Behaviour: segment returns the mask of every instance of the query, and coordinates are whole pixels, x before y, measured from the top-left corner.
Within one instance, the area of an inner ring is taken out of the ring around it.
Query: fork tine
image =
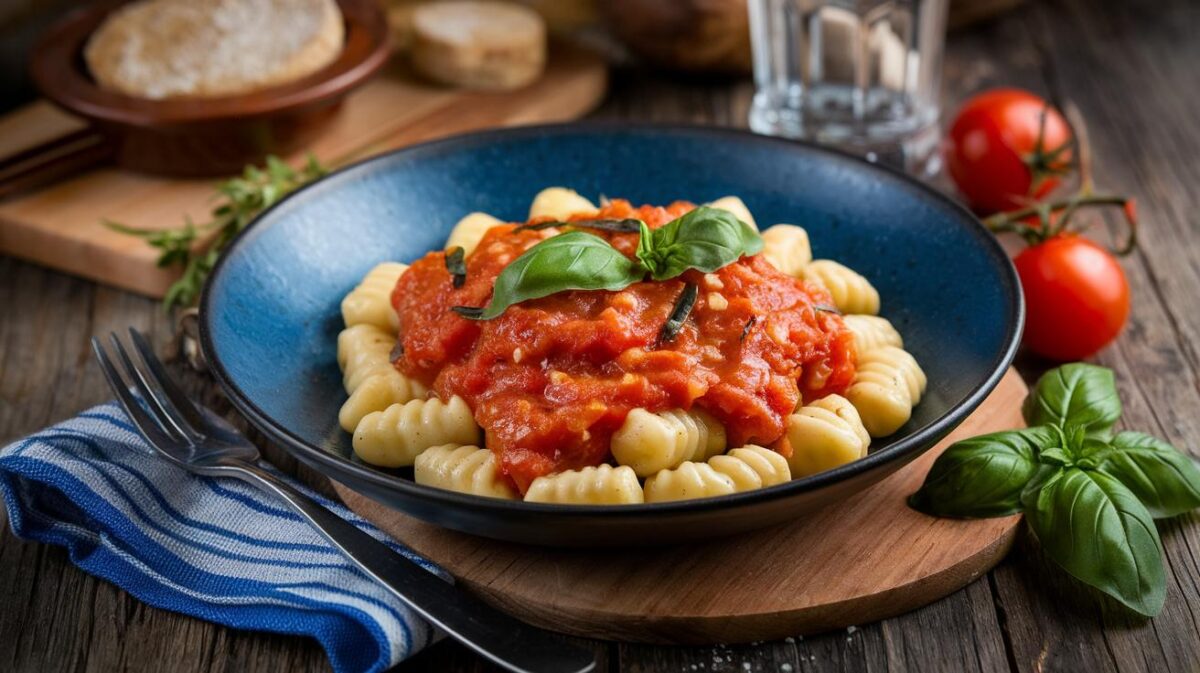
[[[171,454],[163,448],[172,443],[158,423],[146,413],[119,374],[113,364],[109,356],[105,351],[100,340],[96,337],[92,337],[91,342],[93,350],[110,387],[116,395],[119,402],[131,420],[151,446],[163,453]]]
[[[191,429],[195,429],[194,438],[199,439],[199,432],[204,432],[208,427],[208,422],[194,404],[171,377],[167,373],[162,363],[155,354],[144,335],[134,328],[130,327],[129,332],[132,341],[142,361],[150,369],[150,377],[153,381],[164,394],[169,405],[184,419]]]
[[[138,394],[149,408],[150,413],[158,422],[170,440],[176,442],[188,441],[188,435],[180,428],[181,423],[170,412],[164,405],[158,394],[149,384],[143,371],[136,367],[121,341],[116,333],[110,333],[110,340],[112,347],[116,352],[122,365],[127,379],[131,381],[137,390]]]

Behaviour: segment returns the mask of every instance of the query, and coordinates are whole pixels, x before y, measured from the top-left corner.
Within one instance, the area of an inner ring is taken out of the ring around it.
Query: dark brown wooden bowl
[[[215,98],[178,98],[159,100],[140,98],[101,88],[92,77],[84,61],[83,50],[88,38],[110,13],[125,2],[101,3],[73,12],[49,29],[34,48],[31,59],[31,76],[44,96],[64,109],[89,121],[110,158],[122,167],[154,174],[185,177],[220,176],[240,171],[245,164],[260,162],[268,154],[286,154],[307,145],[333,117],[345,95],[376,72],[388,59],[390,48],[386,17],[376,0],[337,0],[345,21],[345,44],[338,58],[323,69],[290,83],[240,95]]]

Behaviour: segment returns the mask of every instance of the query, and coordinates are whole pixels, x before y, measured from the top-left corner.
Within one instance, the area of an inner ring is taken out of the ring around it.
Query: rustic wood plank
[[[1152,432],[1195,454],[1200,421],[1191,411],[1200,401],[1194,338],[1200,331],[1200,316],[1186,309],[1200,290],[1200,276],[1195,267],[1195,251],[1200,243],[1193,215],[1200,202],[1192,188],[1200,177],[1194,160],[1200,141],[1193,115],[1198,98],[1193,87],[1178,87],[1188,76],[1183,70],[1200,58],[1200,48],[1191,37],[1200,27],[1200,13],[1185,2],[1097,7],[1094,3],[1068,2],[1038,4],[1012,23],[1016,31],[1035,40],[1043,83],[1059,100],[1075,102],[1086,116],[1097,163],[1096,174],[1099,185],[1139,195],[1143,226],[1140,252],[1124,261],[1134,300],[1132,316],[1123,338],[1095,359],[1115,369],[1126,412],[1121,427]],[[1140,619],[1071,579],[1042,556],[1036,544],[1026,537],[993,577],[1015,664],[1020,670],[1171,671],[1195,670],[1200,660],[1195,644],[1199,640],[1196,548],[1200,550],[1200,518],[1193,514],[1160,524],[1168,563],[1168,601],[1162,614],[1152,621]],[[1092,218],[1102,224],[1089,233],[1109,244],[1121,235],[1115,218]],[[1032,376],[1050,364],[1026,357],[1023,365]]]
[[[112,585],[92,578],[70,564],[65,550],[16,540],[8,526],[7,513],[0,507],[0,606],[0,671],[98,670],[173,671],[329,670],[323,651],[313,642],[297,638],[236,631],[144,605]],[[0,302],[21,319],[0,322],[0,443],[27,434],[111,397],[91,357],[88,338],[130,325],[146,330],[155,344],[169,342],[171,325],[156,303],[0,256]],[[184,376],[193,392],[203,388],[209,401],[219,397],[210,382],[196,375]],[[172,370],[181,375],[181,367],[174,363]]]

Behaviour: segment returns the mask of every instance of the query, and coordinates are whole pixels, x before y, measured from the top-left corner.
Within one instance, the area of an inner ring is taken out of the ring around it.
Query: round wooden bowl
[[[44,34],[31,55],[31,76],[44,96],[68,111],[87,119],[105,147],[105,154],[122,167],[155,174],[190,177],[225,175],[240,171],[245,164],[260,162],[266,154],[285,154],[302,148],[331,120],[345,95],[376,72],[388,59],[390,48],[386,18],[375,0],[337,0],[345,22],[345,44],[339,57],[325,68],[293,82],[240,95],[215,98],[178,98],[158,100],[140,98],[101,88],[91,76],[83,58],[83,49],[90,35],[121,2],[100,3],[71,13]]]

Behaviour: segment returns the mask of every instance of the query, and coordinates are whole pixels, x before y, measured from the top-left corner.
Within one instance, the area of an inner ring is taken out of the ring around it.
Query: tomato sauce
[[[760,255],[745,257],[709,275],[694,271],[664,282],[639,282],[621,291],[569,291],[515,305],[491,321],[471,321],[449,310],[453,306],[486,306],[499,272],[529,247],[563,231],[558,228],[517,231],[512,224],[493,227],[466,260],[467,282],[455,289],[442,252],[430,252],[401,276],[392,298],[399,315],[403,354],[396,364],[401,371],[424,382],[443,400],[457,394],[469,402],[503,471],[523,493],[536,476],[607,462],[610,438],[631,410],[704,409],[725,425],[730,448],[757,442],[790,456],[784,424],[799,402],[844,391],[854,377],[855,359],[851,334],[836,313],[816,309],[833,303],[826,291],[781,273]],[[637,217],[654,229],[695,207],[686,202],[635,208],[625,200],[614,200],[600,211],[601,218]],[[659,334],[687,281],[698,285],[699,296],[682,330],[674,340],[658,345]],[[632,258],[638,235],[590,230]]]

